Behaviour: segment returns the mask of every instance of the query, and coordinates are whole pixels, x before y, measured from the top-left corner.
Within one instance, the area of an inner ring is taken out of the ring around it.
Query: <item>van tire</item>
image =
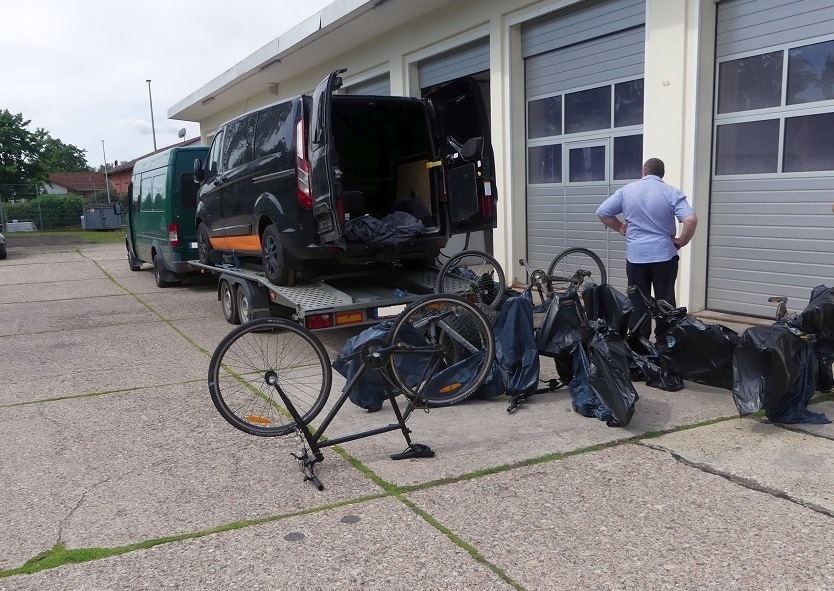
[[[130,270],[135,272],[140,270],[143,262],[136,258],[131,251],[130,247],[126,243],[128,262]]]
[[[157,287],[162,288],[166,288],[175,285],[177,282],[166,280],[167,271],[164,267],[164,265],[158,256],[154,255],[153,259],[154,275]]]
[[[239,324],[239,312],[237,302],[236,291],[241,292],[240,288],[237,289],[228,281],[224,279],[220,281],[218,288],[218,296],[220,301],[224,316],[227,322],[231,324]]]
[[[289,272],[285,265],[284,249],[282,244],[279,229],[273,224],[266,227],[261,240],[262,255],[265,274],[268,280],[272,283],[279,286],[287,285],[289,280]]]
[[[198,243],[198,254],[200,262],[205,265],[212,265],[212,253],[214,249],[212,247],[208,230],[205,224],[201,222],[198,227],[197,233]]]

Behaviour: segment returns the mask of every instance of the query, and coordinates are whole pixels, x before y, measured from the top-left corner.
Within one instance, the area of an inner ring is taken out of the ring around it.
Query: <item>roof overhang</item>
[[[322,63],[345,53],[384,33],[401,26],[452,2],[454,0],[422,0],[418,2],[407,0],[336,0],[320,11],[278,37],[167,110],[170,119],[198,122],[265,90],[271,85],[291,78]]]

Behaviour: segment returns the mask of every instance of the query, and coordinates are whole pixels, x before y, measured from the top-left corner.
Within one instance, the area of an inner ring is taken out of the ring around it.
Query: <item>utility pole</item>
[[[158,150],[157,149],[157,145],[155,133],[155,129],[153,111],[152,97],[151,90],[151,80],[147,79],[146,81],[148,85],[149,97],[150,109],[152,128],[154,151]]]
[[[107,168],[107,162],[105,149],[104,140],[101,140],[104,159],[104,166],[105,178],[107,197],[107,201],[108,205],[111,201],[110,196],[109,186],[109,182]]]

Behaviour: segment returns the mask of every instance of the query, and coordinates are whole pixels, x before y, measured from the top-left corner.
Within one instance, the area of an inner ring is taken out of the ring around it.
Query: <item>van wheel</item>
[[[128,261],[129,267],[131,271],[139,271],[142,265],[142,261],[136,258],[132,253],[129,246],[128,247],[126,243]]]
[[[213,248],[210,240],[209,233],[204,223],[200,223],[197,231],[198,245],[198,256],[201,263],[207,265],[212,265],[212,256]]]
[[[237,301],[235,295],[235,290],[231,283],[225,279],[220,281],[219,288],[219,294],[224,316],[227,322],[231,324],[239,324],[239,315]],[[242,291],[240,288],[238,292]]]
[[[236,305],[240,323],[245,323],[252,319],[251,303],[247,294],[246,289],[238,287],[236,295]]]
[[[154,256],[153,261],[154,273],[156,285],[160,288],[164,288],[169,287],[175,284],[175,282],[170,281],[165,278],[165,274],[166,274],[163,263],[160,260],[158,256]]]
[[[280,233],[275,225],[271,224],[265,230],[261,240],[262,248],[263,264],[266,276],[269,281],[276,285],[287,285],[289,277],[288,271],[285,265],[284,256],[284,250],[281,242]]]

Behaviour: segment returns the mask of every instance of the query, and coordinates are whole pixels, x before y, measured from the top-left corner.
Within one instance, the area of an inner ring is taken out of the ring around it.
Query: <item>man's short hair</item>
[[[654,175],[663,178],[665,171],[665,166],[662,160],[655,158],[650,158],[644,163],[643,167],[643,171],[644,175]]]

